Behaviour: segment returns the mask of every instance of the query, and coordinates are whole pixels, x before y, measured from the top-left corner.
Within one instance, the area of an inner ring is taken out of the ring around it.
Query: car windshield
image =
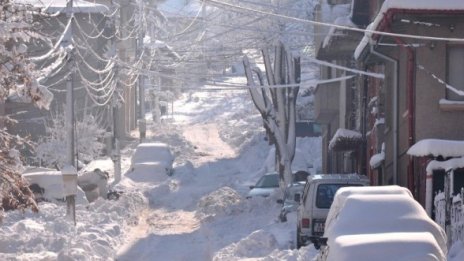
[[[318,208],[329,209],[334,199],[334,196],[338,189],[342,187],[351,186],[360,186],[362,185],[354,184],[320,184],[317,189],[316,206]]]
[[[279,187],[278,180],[279,182],[278,176],[277,174],[274,174],[270,175],[265,175],[260,178],[256,184],[255,187],[260,188]]]

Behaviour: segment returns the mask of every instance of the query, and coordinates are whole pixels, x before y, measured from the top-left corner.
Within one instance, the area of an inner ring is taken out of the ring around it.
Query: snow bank
[[[140,193],[128,193],[122,195],[118,201],[107,201],[100,199],[85,207],[77,204],[76,211],[77,224],[76,228],[65,216],[66,206],[45,202],[39,204],[40,213],[34,214],[29,212],[23,213],[18,211],[6,212],[0,231],[0,260],[105,260],[114,258],[116,249],[122,244],[122,237],[126,226],[137,223],[137,214],[140,209],[146,206],[146,202]]]
[[[278,247],[277,242],[274,236],[270,233],[262,230],[258,230],[250,234],[249,236],[242,239],[238,242],[230,245],[224,248],[217,252],[215,256],[213,257],[213,261],[228,260],[241,260],[244,258],[250,258],[263,257],[269,255],[272,251]]]
[[[202,197],[199,201],[197,205],[198,209],[196,214],[197,218],[203,220],[212,218],[217,216],[228,215],[241,210],[240,206],[242,202],[242,196],[230,187],[223,187],[207,195]]]

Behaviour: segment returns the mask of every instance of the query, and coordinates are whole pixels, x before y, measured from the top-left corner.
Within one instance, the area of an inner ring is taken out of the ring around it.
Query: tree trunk
[[[279,173],[280,179],[280,186],[283,191],[292,181],[292,176],[291,163],[295,155],[296,141],[295,129],[296,113],[296,99],[299,91],[300,71],[299,59],[294,59],[281,43],[276,49],[275,57],[273,67],[268,50],[264,49],[262,52],[266,73],[267,84],[265,83],[263,75],[259,68],[251,68],[248,57],[244,57],[245,74],[247,78],[247,82],[253,102],[263,118],[264,127],[272,140],[275,144],[276,152],[276,169]],[[259,85],[255,84],[253,73],[255,73],[259,81]]]

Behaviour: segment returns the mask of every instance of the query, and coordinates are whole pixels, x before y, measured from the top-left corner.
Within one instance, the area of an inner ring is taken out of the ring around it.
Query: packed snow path
[[[149,202],[148,208],[137,214],[138,220],[135,225],[126,229],[125,243],[119,248],[116,260],[228,260],[241,259],[249,257],[274,257],[277,261],[300,256],[314,256],[314,249],[310,247],[303,251],[292,250],[295,224],[291,222],[281,223],[277,221],[279,206],[275,203],[276,198],[258,198],[250,200],[244,199],[249,187],[264,172],[262,168],[271,148],[264,140],[262,122],[246,90],[228,92],[196,92],[188,94],[174,103],[174,114],[161,124],[148,123],[147,141],[161,141],[170,145],[176,157],[174,175],[170,177],[153,174],[152,182],[134,182],[127,178],[121,182],[128,189],[132,188],[143,193]],[[320,140],[316,139],[314,144],[320,144]]]

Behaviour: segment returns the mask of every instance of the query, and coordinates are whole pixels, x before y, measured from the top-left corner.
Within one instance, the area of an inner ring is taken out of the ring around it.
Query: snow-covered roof
[[[443,0],[439,1],[433,0],[409,1],[399,0],[385,0],[382,6],[374,20],[366,29],[369,30],[376,30],[386,14],[388,10],[392,9],[415,10],[435,10],[439,11],[456,10],[464,10],[464,6],[462,1],[450,0]],[[373,32],[365,32],[365,35],[357,47],[354,54],[354,58],[357,60],[364,49],[368,44],[372,36]]]
[[[459,157],[461,158],[454,158],[444,161],[439,161],[433,160],[429,162],[426,168],[427,173],[431,173],[435,170],[443,170],[447,171],[456,169],[460,168],[464,168],[464,157]]]
[[[351,17],[349,16],[345,16],[341,17],[339,17],[333,22],[336,26],[337,25],[352,27],[358,27],[351,21]],[[328,33],[324,39],[322,46],[324,48],[329,44],[332,38],[337,30],[335,27],[331,27]]]
[[[459,157],[464,156],[464,141],[447,140],[435,139],[425,139],[418,142],[411,147],[408,151],[408,155],[419,157],[432,156],[436,157],[441,156],[446,158],[449,157]]]
[[[330,150],[334,149],[337,144],[338,143],[344,141],[352,141],[356,142],[360,140],[362,138],[362,134],[356,131],[342,128],[339,128],[334,135],[329,144],[329,148]]]
[[[65,0],[14,0],[15,2],[24,4],[31,5],[38,8],[43,8],[46,12],[50,13],[65,12],[67,1]],[[107,6],[100,4],[86,1],[82,0],[73,0],[73,13],[103,13],[108,12],[109,8]]]

